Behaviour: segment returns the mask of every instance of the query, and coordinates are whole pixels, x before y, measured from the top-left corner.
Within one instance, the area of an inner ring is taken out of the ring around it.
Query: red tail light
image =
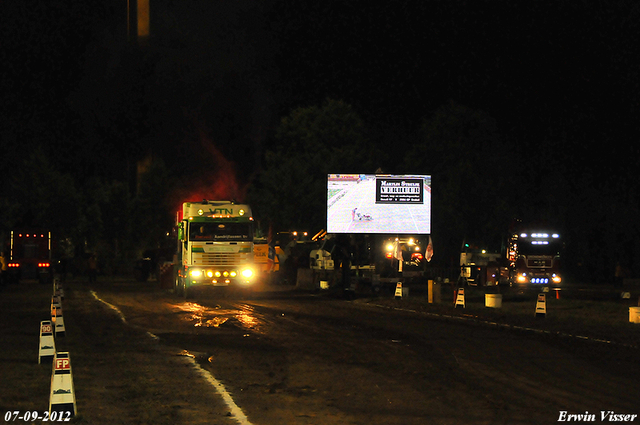
[[[50,263],[38,263],[38,267],[42,268],[46,268],[50,267]]]
[[[423,257],[422,253],[413,253],[412,256],[412,258],[420,260],[424,259],[423,258]]]
[[[18,268],[20,266],[19,263],[8,263],[8,265],[7,266],[11,268]]]
[[[393,253],[389,252],[386,253],[386,258],[390,258],[389,259],[393,258]]]

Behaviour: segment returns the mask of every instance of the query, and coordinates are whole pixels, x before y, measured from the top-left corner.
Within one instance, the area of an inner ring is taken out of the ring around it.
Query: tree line
[[[449,101],[423,120],[416,131],[397,137],[374,132],[353,106],[341,100],[327,99],[320,104],[296,108],[282,118],[273,133],[271,146],[264,150],[260,163],[248,179],[242,179],[234,161],[226,158],[215,145],[215,136],[196,130],[188,143],[194,156],[194,166],[181,175],[160,155],[150,154],[134,163],[114,162],[125,168],[120,176],[83,174],[55,162],[45,146],[36,146],[23,160],[10,164],[2,163],[4,177],[0,202],[0,221],[5,238],[11,228],[35,226],[51,229],[64,256],[81,256],[95,251],[112,273],[126,272],[145,251],[170,244],[172,226],[181,201],[209,199],[234,199],[251,203],[264,234],[269,226],[278,231],[302,229],[315,233],[326,226],[326,176],[330,173],[358,173],[427,174],[432,175],[432,237],[435,249],[434,264],[457,266],[459,250],[464,240],[482,241],[490,249],[500,249],[514,217],[560,230],[565,238],[564,262],[578,278],[604,282],[611,277],[618,262],[632,274],[638,271],[638,186],[623,173],[613,173],[605,180],[599,172],[591,175],[553,155],[545,156],[551,163],[541,166],[522,150],[531,149],[505,137],[495,120],[487,113]],[[114,161],[105,154],[103,161]]]

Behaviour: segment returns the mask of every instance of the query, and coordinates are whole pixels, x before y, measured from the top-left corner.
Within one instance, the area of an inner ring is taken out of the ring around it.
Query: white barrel
[[[485,294],[485,303],[486,307],[497,308],[501,308],[502,306],[502,294]]]
[[[640,307],[629,307],[629,322],[634,323],[640,323]]]

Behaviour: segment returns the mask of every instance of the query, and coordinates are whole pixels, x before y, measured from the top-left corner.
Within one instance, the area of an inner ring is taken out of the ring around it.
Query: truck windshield
[[[250,223],[236,223],[229,222],[225,223],[190,223],[189,239],[193,241],[251,241],[253,238],[252,228]]]

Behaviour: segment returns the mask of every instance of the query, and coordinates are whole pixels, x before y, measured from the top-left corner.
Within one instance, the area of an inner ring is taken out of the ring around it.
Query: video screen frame
[[[396,234],[431,234],[431,175],[393,175],[371,174],[327,174],[327,233]]]

